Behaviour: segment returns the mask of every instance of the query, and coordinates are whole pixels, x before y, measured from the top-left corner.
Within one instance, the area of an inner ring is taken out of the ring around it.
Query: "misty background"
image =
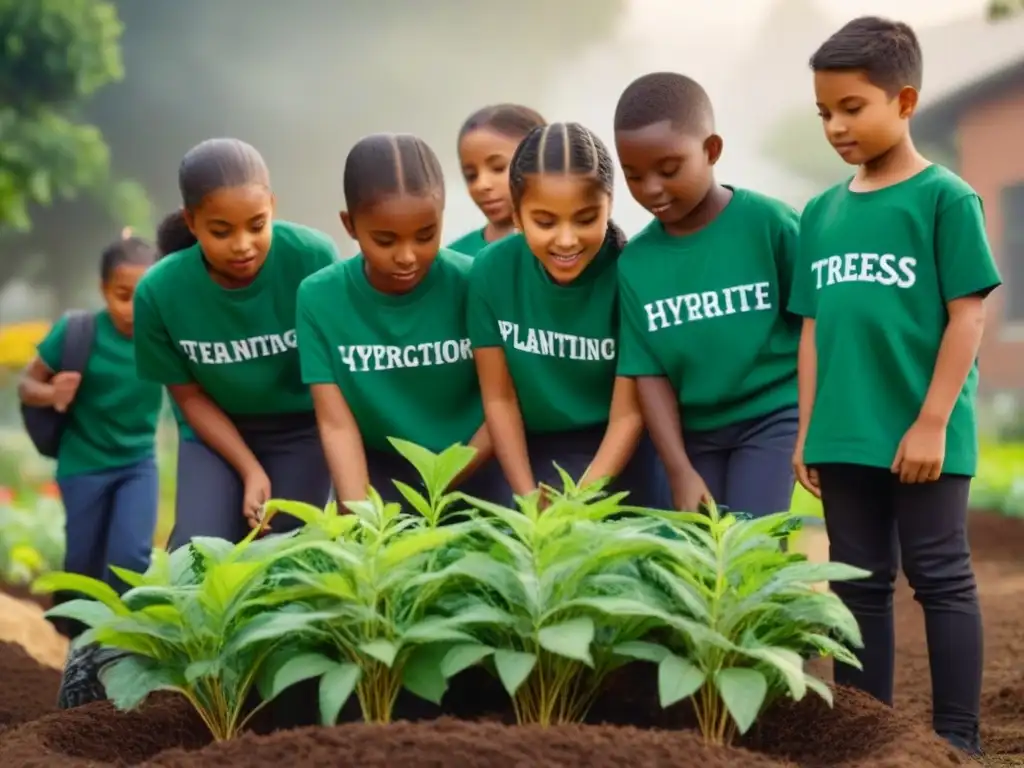
[[[549,121],[574,120],[589,126],[612,145],[611,120],[618,95],[633,78],[654,70],[676,70],[700,80],[712,97],[726,149],[717,174],[722,181],[778,196],[799,207],[814,193],[850,172],[824,141],[814,103],[807,58],[829,34],[854,16],[877,12],[915,25],[925,53],[924,105],[1024,50],[1024,17],[991,24],[984,0],[525,0],[515,3],[492,0],[174,0],[118,0],[124,77],[85,98],[74,114],[98,128],[109,148],[111,188],[102,201],[85,194],[30,207],[31,230],[0,232],[0,323],[50,318],[69,306],[96,306],[99,251],[129,223],[147,237],[162,216],[179,205],[175,176],[180,158],[194,144],[214,136],[235,136],[256,145],[268,160],[281,217],[321,228],[335,239],[343,256],[356,252],[336,217],[342,205],[341,174],[346,151],[363,135],[383,130],[421,135],[442,158],[448,189],[444,239],[448,241],[484,223],[464,189],[455,149],[458,126],[474,109],[495,102],[520,102],[539,110]],[[649,221],[618,179],[614,217],[630,235]],[[943,149],[934,146],[934,159],[944,161]]]

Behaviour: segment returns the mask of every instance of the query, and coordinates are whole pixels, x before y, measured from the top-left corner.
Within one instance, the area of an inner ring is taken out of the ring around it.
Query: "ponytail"
[[[158,226],[156,240],[158,249],[161,257],[189,248],[196,244],[197,240],[186,223],[183,209],[179,209],[165,217]]]
[[[628,237],[625,233],[613,220],[609,219],[605,239],[605,244],[610,246],[614,251],[614,257],[617,258],[625,248],[628,241]]]

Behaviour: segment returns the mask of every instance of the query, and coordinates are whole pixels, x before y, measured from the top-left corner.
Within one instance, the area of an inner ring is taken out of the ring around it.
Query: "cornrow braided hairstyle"
[[[528,133],[518,147],[511,161],[509,171],[509,182],[513,206],[518,210],[530,175],[555,174],[589,177],[606,193],[611,197],[614,187],[614,163],[606,146],[596,134],[577,122],[549,124],[535,128]],[[610,219],[605,242],[610,241],[619,253],[625,247],[627,240],[625,233]]]
[[[503,103],[482,108],[473,113],[463,124],[458,135],[459,140],[475,130],[486,129],[513,139],[521,139],[536,127],[545,125],[546,121],[540,113],[528,107],[510,103]]]
[[[380,134],[368,135],[356,143],[349,152],[345,162],[343,177],[343,186],[346,205],[350,215],[355,216],[358,210],[371,205],[386,197],[398,194],[425,195],[437,195],[443,200],[445,192],[443,174],[439,160],[433,150],[420,138],[407,134]]]

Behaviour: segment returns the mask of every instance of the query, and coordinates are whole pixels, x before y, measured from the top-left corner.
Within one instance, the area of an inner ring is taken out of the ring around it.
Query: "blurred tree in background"
[[[138,179],[160,212],[177,206],[176,170],[184,151],[202,139],[230,134],[259,147],[271,168],[281,216],[324,228],[344,242],[335,214],[341,207],[341,167],[349,147],[367,132],[415,131],[452,163],[458,124],[474,109],[500,100],[539,104],[546,83],[561,66],[573,66],[587,47],[612,35],[628,0],[523,0],[515,4],[497,0],[346,0],[294,0],[278,3],[243,0],[0,0],[0,52],[11,30],[30,29],[38,51],[17,66],[41,65],[35,79],[57,78],[47,60],[55,61],[64,83],[63,100],[43,102],[76,131],[78,146],[62,141],[62,165],[40,165],[61,168],[62,187],[50,176],[49,196],[33,196],[23,182],[14,201],[35,226],[26,236],[0,234],[0,289],[14,274],[54,293],[53,312],[92,296],[99,250],[128,222],[147,235],[145,198],[115,179]],[[6,87],[15,88],[23,77],[13,72],[2,74]],[[0,127],[0,158],[7,157],[6,129]],[[62,202],[64,189],[93,190]],[[85,100],[103,84],[118,81]]]
[[[103,86],[121,80],[123,72],[119,41],[122,29],[114,4],[100,0],[0,0],[0,252],[0,286],[24,271],[34,257],[42,257],[48,267],[58,267],[68,244],[54,236],[64,217],[78,208],[112,222],[148,226],[149,210],[145,192],[137,185],[116,179],[111,174],[109,149],[99,128],[82,119],[81,110],[84,102]]]
[[[1024,0],[989,0],[987,8],[989,18],[994,21],[998,21],[1024,12]]]

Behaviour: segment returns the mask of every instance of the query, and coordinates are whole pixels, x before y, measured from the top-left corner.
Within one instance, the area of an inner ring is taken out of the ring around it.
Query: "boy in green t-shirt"
[[[863,634],[862,671],[836,663],[835,682],[858,687],[891,705],[893,697],[893,588],[900,561],[924,613],[933,684],[933,728],[950,743],[973,756],[980,753],[979,716],[982,667],[982,624],[966,529],[969,488],[977,463],[976,417],[977,356],[984,325],[984,298],[1001,283],[986,236],[981,199],[960,177],[918,154],[909,131],[922,80],[922,55],[915,33],[905,24],[872,17],[854,19],[827,40],[811,58],[817,104],[828,140],[846,162],[859,167],[855,175],[809,202],[801,219],[801,248],[789,309],[805,318],[800,347],[800,432],[793,463],[802,484],[822,497],[832,559],[872,571],[868,579],[832,585],[857,618]]]
[[[676,508],[694,511],[709,497],[737,512],[760,516],[790,509],[794,484],[791,461],[798,425],[796,373],[800,320],[785,310],[798,243],[798,214],[786,204],[751,191],[718,183],[713,172],[724,144],[715,130],[712,103],[699,83],[678,73],[661,72],[644,75],[625,88],[615,111],[615,137],[620,162],[632,196],[656,218],[626,246],[618,265],[621,315],[619,374],[635,378],[648,430],[667,469]]]
[[[486,226],[468,233],[446,246],[473,258],[488,245],[507,236],[515,231],[508,179],[510,162],[517,146],[530,131],[545,124],[544,118],[534,110],[517,104],[497,104],[477,110],[462,125],[458,138],[458,153],[463,176],[468,192],[488,221]]]
[[[255,147],[234,139],[212,139],[197,145],[185,155],[178,172],[183,206],[161,225],[160,252],[167,253],[140,283],[135,299],[135,350],[139,376],[167,387],[180,415],[181,433],[174,529],[168,547],[175,549],[196,536],[214,536],[234,541],[242,540],[251,526],[261,525],[262,505],[271,495],[323,506],[329,497],[330,481],[308,389],[301,379],[295,329],[297,289],[304,278],[337,261],[336,245],[323,233],[300,225],[274,220],[275,202],[266,165]],[[283,514],[272,525],[277,532],[299,525],[299,520]]]
[[[422,484],[412,465],[397,453],[388,438],[404,439],[437,453],[458,442],[477,449],[473,462],[454,483],[463,491],[480,498],[504,501],[506,494],[486,426],[466,324],[466,299],[470,257],[440,247],[444,201],[443,175],[435,153],[421,139],[410,135],[375,134],[362,139],[349,151],[344,170],[345,211],[340,214],[346,230],[360,245],[361,253],[307,278],[299,288],[297,330],[303,381],[310,386],[330,470],[339,499],[350,502],[365,499],[370,485],[387,501],[405,502],[392,480],[416,487]]]

